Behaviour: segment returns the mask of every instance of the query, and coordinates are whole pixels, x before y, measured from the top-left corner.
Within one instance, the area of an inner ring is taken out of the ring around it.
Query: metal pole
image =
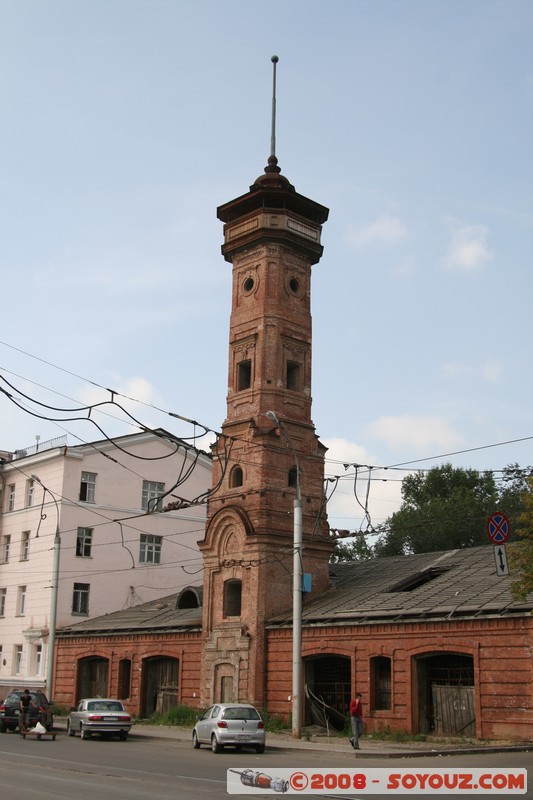
[[[288,444],[296,463],[296,491],[293,509],[293,627],[292,654],[292,737],[301,739],[301,719],[302,715],[301,696],[302,672],[301,654],[302,638],[302,570],[303,524],[303,517],[301,493],[300,471],[298,457],[284,426],[273,411],[267,411],[266,416],[277,425]]]
[[[271,138],[271,156],[275,156],[276,144],[276,139],[275,135],[276,131],[276,65],[279,60],[278,55],[273,55],[271,59],[273,66],[273,79],[272,102]]]
[[[292,669],[292,736],[297,739],[301,738],[301,685],[302,681],[301,670],[302,617],[302,508],[299,467],[297,462],[297,475],[296,494],[294,502],[293,565],[293,636]]]
[[[52,701],[52,694],[54,670],[55,654],[56,621],[57,611],[60,560],[61,540],[59,528],[58,523],[54,539],[54,549],[52,579],[52,591],[50,612],[49,631],[48,653],[47,662],[47,677],[46,681],[47,691],[49,701]]]
[[[55,497],[36,474],[32,474],[31,478],[42,486],[44,493],[48,492],[54,502],[56,510],[56,529],[54,538],[53,555],[53,562],[51,586],[51,598],[47,661],[47,666],[46,689],[49,701],[52,700],[53,679],[54,673],[55,651],[56,625],[58,597],[61,543],[60,528],[60,519],[59,506]]]

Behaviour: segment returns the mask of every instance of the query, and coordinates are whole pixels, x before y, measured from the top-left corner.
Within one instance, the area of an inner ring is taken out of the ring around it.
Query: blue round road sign
[[[506,542],[509,536],[510,527],[508,518],[503,514],[499,512],[496,512],[489,517],[487,523],[487,533],[491,541],[495,544],[502,544]]]

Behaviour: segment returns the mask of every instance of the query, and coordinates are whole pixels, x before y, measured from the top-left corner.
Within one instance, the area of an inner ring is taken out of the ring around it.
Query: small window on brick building
[[[243,485],[243,472],[242,468],[238,465],[237,465],[232,468],[230,475],[230,487],[233,488],[239,487]]]
[[[241,612],[242,582],[240,580],[232,579],[224,582],[224,598],[223,613],[224,617],[233,617],[240,616]]]
[[[288,487],[297,487],[298,483],[298,466],[293,466],[288,473]]]
[[[118,699],[128,699],[130,696],[131,672],[131,659],[122,659],[119,661],[118,678]]]
[[[391,710],[391,658],[383,656],[378,656],[370,659],[371,691],[371,710]]]
[[[250,388],[251,386],[252,364],[251,360],[246,360],[240,362],[237,367],[237,390],[242,391]]]
[[[200,601],[197,589],[191,589],[187,588],[182,591],[177,599],[176,604],[176,609],[191,609],[200,607]]]
[[[301,367],[300,363],[288,361],[286,371],[286,389],[293,391],[300,391],[301,387]]]

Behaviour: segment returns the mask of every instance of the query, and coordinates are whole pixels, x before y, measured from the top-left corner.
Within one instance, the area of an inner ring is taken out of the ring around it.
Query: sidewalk
[[[513,742],[507,741],[486,743],[474,741],[451,741],[398,742],[373,739],[365,735],[360,741],[361,750],[355,751],[350,747],[349,739],[334,735],[328,737],[321,729],[304,729],[301,739],[294,739],[290,732],[267,732],[267,751],[282,750],[299,750],[346,753],[355,758],[401,758],[463,754],[518,752],[533,751],[533,742]],[[192,744],[192,729],[187,727],[138,724],[134,724],[131,731],[131,736],[141,736],[147,738],[171,739]],[[55,718],[55,730],[66,730],[66,718]]]

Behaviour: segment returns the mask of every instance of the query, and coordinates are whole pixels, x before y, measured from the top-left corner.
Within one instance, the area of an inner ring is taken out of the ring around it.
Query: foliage
[[[260,713],[265,725],[266,730],[271,732],[282,731],[290,729],[292,724],[291,719],[285,720],[277,714],[270,715],[268,711],[265,710]]]
[[[501,489],[497,486],[493,473],[453,467],[450,463],[433,468],[426,473],[421,472],[410,474],[403,480],[402,487],[403,502],[400,510],[391,516],[381,528],[381,535],[374,548],[374,555],[378,557],[469,547],[488,544],[486,529],[487,518],[496,511],[500,511],[514,521],[523,507],[524,499],[524,488],[528,489],[526,474],[516,465],[510,465],[504,470]]]
[[[527,484],[527,489],[522,496],[522,512],[518,515],[516,535],[519,541],[509,552],[509,561],[512,572],[518,571],[519,577],[513,583],[511,588],[514,599],[518,601],[525,600],[528,594],[533,591],[533,477],[529,477]]]
[[[358,535],[355,539],[349,542],[341,541],[336,542],[334,551],[331,560],[333,563],[340,562],[366,560],[373,557],[373,549],[362,535]]]
[[[53,702],[52,707],[52,712],[55,717],[67,717],[70,711],[69,707],[64,705]]]
[[[379,724],[376,730],[369,734],[367,738],[382,741],[408,742],[413,741],[426,741],[428,737],[424,734],[410,734],[402,730],[392,730],[389,725]]]
[[[175,726],[188,726],[193,727],[196,721],[199,711],[190,707],[183,705],[179,705],[164,714],[156,712],[150,716],[147,724]]]

